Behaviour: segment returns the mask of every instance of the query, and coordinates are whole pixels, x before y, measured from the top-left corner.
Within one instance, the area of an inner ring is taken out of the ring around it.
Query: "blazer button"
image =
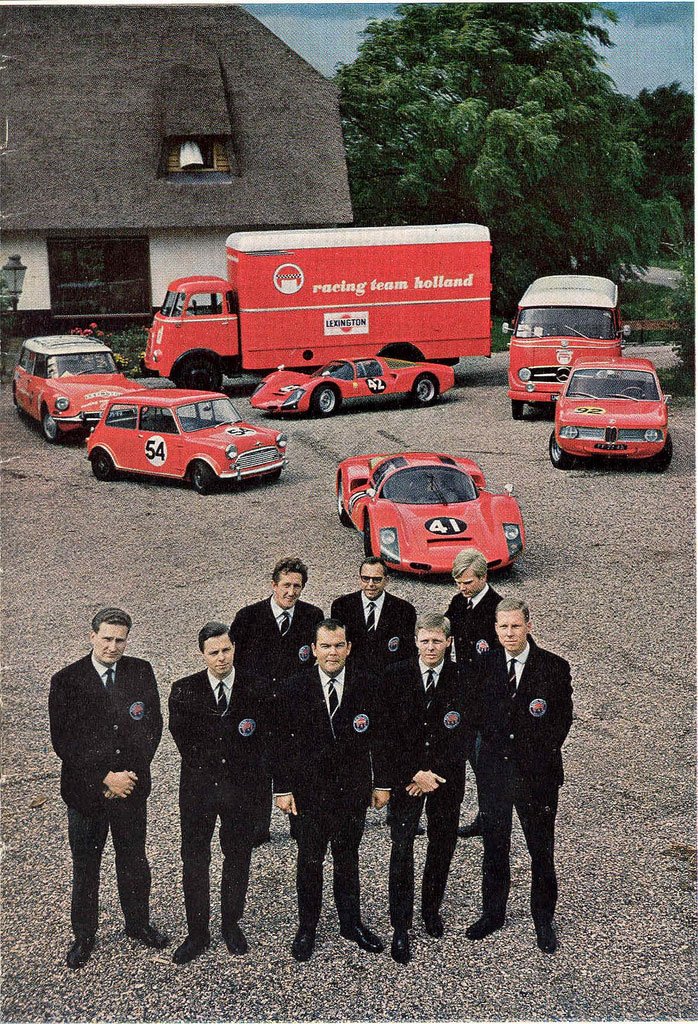
[[[113,729],[114,731],[118,731],[118,725],[116,724],[114,724]]]
[[[121,752],[121,750],[117,748],[115,752],[116,754],[120,754]]]
[[[515,734],[510,734],[509,738],[511,739],[509,740],[513,740],[515,738],[514,735]]]
[[[226,759],[224,758],[222,758],[221,761],[222,764],[225,764],[226,763]]]

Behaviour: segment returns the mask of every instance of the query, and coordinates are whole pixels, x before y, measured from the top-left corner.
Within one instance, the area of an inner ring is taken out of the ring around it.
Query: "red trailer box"
[[[464,355],[490,355],[490,245],[488,229],[479,225],[459,224],[409,227],[353,228],[235,233],[227,239],[228,281],[212,277],[180,278],[170,284],[164,304],[153,320],[144,361],[148,371],[171,377],[179,386],[219,388],[223,372],[268,370],[281,364],[297,368],[318,366],[332,359],[379,355],[412,360],[455,362]]]
[[[560,275],[539,278],[530,285],[520,301],[513,329],[503,323],[504,333],[514,330],[510,346],[509,383],[512,417],[516,420],[522,419],[525,403],[551,403],[557,400],[574,364],[579,360],[601,360],[621,356],[621,340],[630,330],[621,326],[618,305],[618,288],[610,279],[581,275]]]

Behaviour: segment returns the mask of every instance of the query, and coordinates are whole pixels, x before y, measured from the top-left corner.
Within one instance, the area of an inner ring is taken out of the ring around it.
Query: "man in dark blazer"
[[[466,755],[472,736],[465,723],[466,692],[457,668],[447,656],[451,642],[449,620],[438,613],[419,616],[416,626],[417,657],[390,667],[384,675],[384,696],[389,735],[391,798],[391,852],[389,874],[389,899],[391,923],[394,930],[391,954],[398,963],[407,963],[411,957],[408,931],[412,926],[414,895],[414,829],[426,804],[428,841],[421,893],[422,916],[427,933],[436,939],[442,937],[444,928],[440,912],[451,861],[456,845],[460,806],[464,792]]]
[[[150,663],[124,654],[132,622],[128,613],[116,608],[104,608],[95,615],[90,634],[92,653],[56,673],[50,681],[49,714],[52,745],[61,760],[61,795],[68,808],[68,832],[73,864],[71,922],[75,938],[66,956],[69,969],[81,968],[91,956],[98,926],[98,902],[101,856],[110,830],[114,847],[118,890],[127,935],[145,946],[161,949],[170,941],[149,923],[149,903],[151,876],[145,849],[147,818],[146,802],[151,788],[150,765],[162,735],[162,721],[158,690]]]
[[[509,855],[513,808],[517,813],[532,860],[531,908],[539,949],[552,955],[558,946],[553,921],[557,898],[557,881],[554,863],[554,837],[559,788],[564,780],[561,749],[572,723],[573,713],[570,667],[566,660],[537,646],[530,634],[530,613],[525,602],[509,598],[498,603],[495,626],[501,646],[487,657],[476,674],[469,680],[469,721],[482,735],[477,778],[483,838],[482,916],[465,931],[469,939],[478,941],[503,926],[510,883]]]
[[[299,599],[308,579],[308,569],[300,559],[289,557],[278,561],[272,571],[272,596],[238,610],[230,628],[230,638],[235,647],[235,667],[247,678],[256,678],[263,686],[272,704],[277,699],[280,682],[312,663],[312,643],[315,626],[325,617],[322,609]],[[259,811],[258,843],[268,841],[272,806],[271,777],[268,776],[268,794]]]
[[[275,748],[274,788],[277,806],[285,813],[297,816],[297,884],[299,926],[290,951],[297,961],[306,961],[312,955],[321,908],[323,884],[323,862],[329,842],[332,850],[334,876],[333,888],[342,936],[368,952],[379,953],[384,948],[380,940],[361,922],[358,853],[363,831],[367,806],[384,807],[390,795],[382,786],[383,763],[382,759],[380,709],[376,701],[376,682],[359,667],[346,662],[351,647],[344,626],[331,618],[318,624],[312,650],[318,664],[287,680],[283,689]],[[374,760],[377,781],[373,782],[372,756]]]
[[[499,645],[495,628],[495,611],[501,597],[488,583],[487,577],[488,569],[486,558],[477,548],[469,547],[461,550],[455,558],[452,569],[452,575],[459,591],[452,599],[445,613],[451,624],[456,662],[462,673],[466,676],[474,671],[485,656]],[[457,829],[459,837],[468,838],[482,835],[479,812],[472,822]],[[471,762],[475,774],[477,770],[478,739]]]
[[[199,631],[198,644],[207,668],[174,682],[169,701],[169,728],[182,758],[179,793],[184,895],[188,935],[175,951],[172,960],[181,966],[199,956],[209,945],[211,842],[218,817],[223,861],[221,888],[221,923],[223,937],[230,953],[245,954],[249,946],[238,923],[244,911],[258,809],[267,797],[269,709],[256,681],[234,669],[234,648],[224,624],[210,621]]]
[[[361,661],[373,672],[378,674],[390,664],[405,660],[415,655],[414,632],[417,613],[410,603],[387,592],[386,587],[388,571],[381,557],[371,556],[364,559],[359,570],[360,590],[337,598],[332,604],[330,613],[332,618],[344,624],[347,629],[347,636],[352,646],[352,661]]]

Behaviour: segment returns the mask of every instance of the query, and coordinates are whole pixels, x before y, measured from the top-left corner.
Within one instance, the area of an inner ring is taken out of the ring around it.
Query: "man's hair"
[[[525,601],[515,598],[508,597],[501,600],[497,605],[495,611],[495,623],[500,612],[522,611],[525,622],[529,622],[530,618],[530,613],[528,604]]]
[[[381,566],[383,569],[386,576],[388,575],[388,569],[384,561],[381,557],[372,555],[364,557],[360,564],[359,573],[361,573],[361,569],[366,565],[373,566]]]
[[[483,554],[477,548],[469,547],[459,551],[454,560],[452,568],[452,577],[456,580],[467,571],[471,569],[474,574],[477,578],[482,579],[487,575],[488,566],[487,561]]]
[[[415,636],[422,630],[441,630],[446,638],[451,638],[451,624],[449,619],[445,616],[439,613],[424,613],[417,618],[415,629]]]
[[[347,635],[347,630],[345,625],[336,619],[331,618],[327,618],[317,623],[314,629],[313,643],[317,643],[318,634],[320,629],[324,629],[330,632],[335,632],[341,629],[345,634],[345,639]]]
[[[198,643],[200,651],[203,653],[205,644],[208,639],[224,635],[229,635],[229,628],[223,623],[216,621],[210,621],[201,628],[198,634]]]
[[[308,571],[307,567],[300,559],[292,557],[288,557],[278,560],[272,571],[272,582],[278,583],[282,574],[297,573],[301,575],[303,588],[305,587],[308,577]]]
[[[125,626],[130,631],[132,624],[132,619],[130,615],[122,609],[114,607],[108,607],[99,610],[92,619],[91,626],[93,632],[97,633],[102,624]]]

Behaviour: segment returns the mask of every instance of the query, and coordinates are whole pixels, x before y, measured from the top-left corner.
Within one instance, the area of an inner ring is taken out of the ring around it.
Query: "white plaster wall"
[[[9,256],[19,254],[22,263],[27,267],[22,293],[19,300],[18,310],[39,310],[50,309],[50,297],[47,246],[45,238],[35,234],[8,233],[2,233],[0,240],[0,267],[6,263]]]
[[[212,274],[226,278],[226,240],[230,231],[223,227],[220,231],[150,231],[150,251],[152,302],[156,307],[161,304],[170,281],[176,278],[197,275]]]

